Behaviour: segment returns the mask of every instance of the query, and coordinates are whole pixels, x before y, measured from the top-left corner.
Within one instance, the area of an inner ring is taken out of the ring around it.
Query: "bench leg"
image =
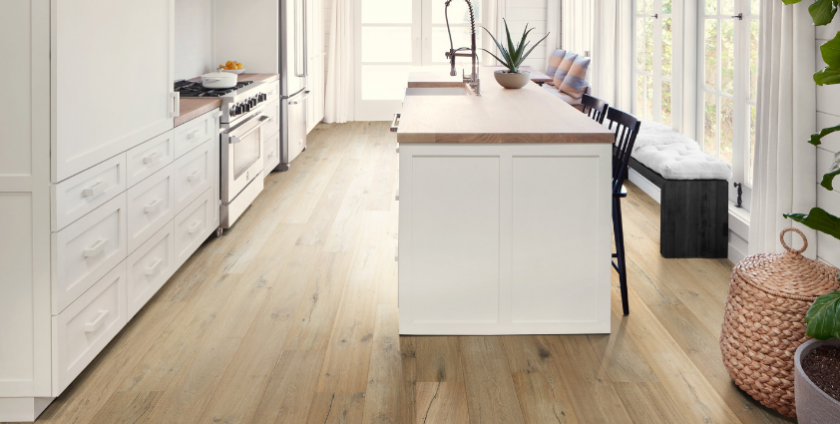
[[[614,256],[616,260],[613,265],[619,275],[623,312],[625,316],[629,315],[629,307],[627,283],[626,261],[623,229],[623,225],[621,209],[621,198],[613,197],[613,218],[616,252]]]

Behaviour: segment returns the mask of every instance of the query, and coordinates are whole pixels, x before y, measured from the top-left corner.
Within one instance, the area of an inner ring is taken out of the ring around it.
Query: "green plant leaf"
[[[531,49],[527,51],[527,52],[522,59],[523,62],[539,44],[547,38],[550,34],[549,32],[546,36],[539,40],[535,45],[531,47]]]
[[[794,4],[801,2],[801,0],[782,0],[782,1],[785,5],[789,5]]]
[[[815,146],[821,145],[821,140],[825,137],[833,133],[840,131],[840,125],[837,126],[825,128],[816,134],[812,134],[809,143]]]
[[[821,184],[821,186],[825,188],[830,191],[834,190],[833,189],[833,181],[836,176],[840,174],[840,169],[833,171],[824,174]]]
[[[505,25],[505,29],[507,37],[508,49],[509,57],[511,58],[511,62],[510,64],[511,66],[516,67],[516,66],[512,59],[513,59],[513,55],[515,51],[507,23],[505,19],[503,18],[504,23]]]
[[[840,84],[840,69],[832,68],[828,67],[814,74],[814,80],[816,84],[820,86],[829,85],[833,85]]]
[[[837,11],[836,2],[838,0],[818,0],[809,6],[808,10],[812,17],[813,21],[816,26],[823,26],[831,23]]]
[[[829,68],[840,68],[840,32],[838,32],[833,39],[826,42],[820,47],[821,55],[823,60]]]
[[[483,48],[480,49],[486,52],[496,59],[498,61],[506,65],[504,66],[508,68],[509,68],[505,62],[505,61],[501,59],[493,53]]]
[[[499,50],[501,55],[506,59],[502,60],[485,49],[481,49],[486,51],[492,55],[497,60],[510,70],[512,69],[512,65],[510,62],[510,57],[502,46],[497,40],[491,32],[484,27],[482,27],[490,36],[496,45]]]
[[[806,314],[805,321],[807,325],[806,334],[811,337],[821,340],[826,340],[832,338],[840,338],[840,291],[837,291],[818,297],[814,302]]]
[[[811,209],[808,215],[799,213],[789,214],[784,214],[784,217],[791,219],[817,231],[819,231],[836,238],[840,240],[840,218],[830,214],[824,210],[818,207],[816,207]]]

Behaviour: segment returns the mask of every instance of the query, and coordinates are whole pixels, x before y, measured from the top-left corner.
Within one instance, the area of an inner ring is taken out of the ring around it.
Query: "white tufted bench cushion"
[[[633,150],[632,157],[667,180],[728,180],[731,175],[731,169],[728,164],[701,151],[696,142],[665,125],[649,121],[643,121]]]

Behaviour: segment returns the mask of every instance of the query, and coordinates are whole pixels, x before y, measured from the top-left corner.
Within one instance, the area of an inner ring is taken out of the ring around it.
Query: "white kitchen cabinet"
[[[323,120],[325,111],[324,107],[325,93],[325,46],[324,7],[323,0],[307,0],[307,17],[308,69],[306,85],[310,93],[307,99],[306,122],[307,133],[311,132],[317,124]]]
[[[0,281],[0,421],[33,421],[82,371],[194,251],[216,230],[219,220],[218,111],[211,112],[173,130],[172,63],[172,0],[135,2],[35,0],[4,0],[0,17],[0,40],[15,40],[0,44],[0,57],[15,65],[4,68],[4,75],[16,82],[5,88],[12,101],[0,103],[0,124],[6,133],[0,139]],[[176,218],[185,217],[177,228],[187,235],[176,233]],[[199,200],[204,210],[190,209]]]
[[[50,3],[53,22],[51,26],[51,83],[54,101],[52,108],[53,182],[60,181],[171,129],[177,103],[173,88],[174,68],[174,0],[146,0],[141,2],[102,0],[79,0],[70,2],[54,0]]]

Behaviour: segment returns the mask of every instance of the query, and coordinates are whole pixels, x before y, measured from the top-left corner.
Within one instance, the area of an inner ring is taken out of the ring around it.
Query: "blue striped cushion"
[[[560,91],[576,99],[580,99],[584,93],[586,88],[586,74],[591,61],[591,58],[577,57],[575,61],[562,83],[559,87]]]
[[[566,50],[556,49],[552,55],[550,59],[548,68],[546,72],[546,75],[554,76],[558,69],[562,61],[566,54]]]
[[[559,88],[563,82],[578,56],[574,53],[568,51],[557,70],[554,76],[554,85]]]

